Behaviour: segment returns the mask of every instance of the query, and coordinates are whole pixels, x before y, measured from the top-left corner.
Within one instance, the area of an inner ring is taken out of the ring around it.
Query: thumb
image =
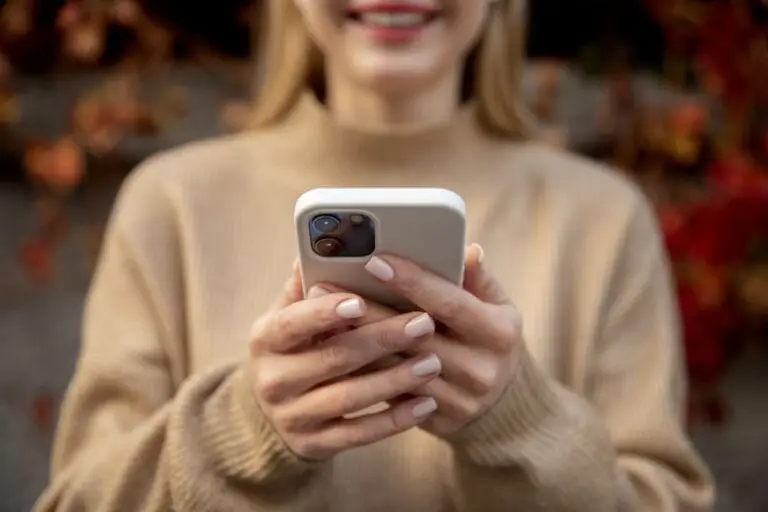
[[[280,295],[275,302],[272,307],[273,310],[278,310],[286,307],[303,299],[304,295],[299,261],[297,258],[294,262],[291,275],[285,283],[284,287]]]
[[[480,245],[474,243],[466,249],[465,258],[465,265],[464,288],[479,299],[485,302],[499,305],[509,303],[509,300],[501,285],[487,270],[483,263],[484,251]]]

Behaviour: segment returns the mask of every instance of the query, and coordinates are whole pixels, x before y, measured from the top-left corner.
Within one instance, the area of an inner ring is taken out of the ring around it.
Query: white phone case
[[[324,257],[317,254],[313,248],[311,222],[320,214],[363,214],[371,219],[375,236],[374,254],[390,253],[410,259],[436,274],[456,284],[461,284],[463,278],[466,223],[465,203],[459,195],[449,190],[434,188],[320,188],[308,191],[298,199],[295,208],[295,216],[302,275],[305,292],[315,284],[329,283],[401,311],[414,310],[414,305],[392,293],[385,286],[367,273],[363,267],[371,255],[356,257]]]

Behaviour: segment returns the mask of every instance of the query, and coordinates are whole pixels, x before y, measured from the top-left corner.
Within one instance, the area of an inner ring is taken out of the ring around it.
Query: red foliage
[[[86,167],[85,157],[81,148],[77,145],[72,137],[64,137],[52,144],[36,143],[30,144],[25,155],[25,165],[27,173],[32,180],[58,193],[68,194],[79,185],[84,176]]]
[[[749,266],[755,247],[768,240],[768,173],[762,172],[752,160],[738,154],[719,159],[710,166],[708,174],[714,189],[712,196],[705,201],[661,207],[659,216],[667,247],[675,269],[689,370],[692,379],[699,384],[711,384],[722,374],[735,345],[744,337],[740,331],[745,310],[740,303],[740,278]]]
[[[742,111],[749,107],[760,87],[764,87],[768,63],[763,60],[758,49],[760,44],[765,44],[765,31],[753,20],[746,2],[740,1],[712,3],[699,29],[700,37],[698,47],[697,62],[705,84],[733,110]]]

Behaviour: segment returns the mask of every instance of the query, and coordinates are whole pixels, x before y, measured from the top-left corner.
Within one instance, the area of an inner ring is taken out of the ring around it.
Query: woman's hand
[[[361,298],[348,293],[334,293],[300,301],[300,278],[294,275],[283,298],[272,310],[256,321],[250,346],[252,386],[258,403],[286,445],[300,457],[311,460],[324,460],[344,450],[378,441],[409,429],[424,421],[436,408],[435,400],[428,397],[401,398],[436,378],[442,368],[436,355],[422,353],[398,362],[395,366],[348,378],[342,378],[377,360],[412,349],[433,334],[435,324],[428,315],[416,314],[393,316],[379,322],[366,322],[367,307]],[[344,418],[382,402],[393,404],[388,410],[351,418]],[[330,331],[337,334],[317,340]]]
[[[482,249],[474,244],[467,252],[464,288],[456,286],[428,272],[411,262],[395,257],[374,258],[366,265],[369,272],[401,295],[428,313],[447,328],[444,332],[404,351],[411,358],[424,351],[437,354],[442,362],[442,376],[418,389],[418,394],[434,397],[439,409],[421,427],[438,435],[448,435],[457,431],[483,414],[499,399],[511,379],[518,359],[521,333],[520,317],[516,309],[509,301],[498,283],[482,266]],[[394,313],[371,303],[368,317],[383,319]],[[377,369],[399,363],[396,356],[371,366]]]

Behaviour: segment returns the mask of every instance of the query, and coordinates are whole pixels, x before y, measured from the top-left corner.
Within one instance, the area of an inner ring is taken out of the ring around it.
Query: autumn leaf
[[[83,22],[79,22],[66,30],[64,40],[64,53],[77,61],[88,64],[94,64],[100,59],[105,49],[106,39],[105,27],[103,23],[95,21],[87,21]]]
[[[55,189],[60,192],[69,193],[80,184],[85,174],[86,169],[85,158],[82,150],[72,137],[66,136],[57,141],[51,148],[48,156],[50,167],[46,175],[46,183]]]

